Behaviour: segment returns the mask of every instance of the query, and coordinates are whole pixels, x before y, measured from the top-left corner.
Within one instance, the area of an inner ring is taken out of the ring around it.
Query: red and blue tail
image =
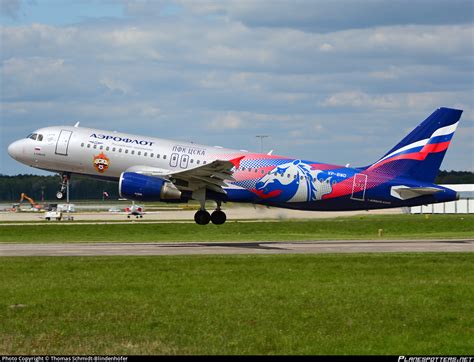
[[[439,108],[420,124],[413,131],[375,163],[367,167],[367,171],[381,172],[390,176],[408,178],[430,183],[434,182],[445,154],[459,122],[463,110],[444,108]]]

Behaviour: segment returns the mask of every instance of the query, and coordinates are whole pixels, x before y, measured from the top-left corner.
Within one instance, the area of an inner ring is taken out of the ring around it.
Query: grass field
[[[85,258],[33,257],[2,258],[0,265],[0,354],[283,354],[336,354],[471,355],[474,347],[474,253],[327,255],[206,256],[182,257],[89,257]]]
[[[364,216],[341,217],[329,219],[318,219],[307,221],[298,220],[273,222],[229,222],[220,226],[210,225],[202,226],[191,223],[146,224],[138,222],[126,224],[85,224],[55,224],[33,225],[12,225],[4,224],[0,225],[0,242],[91,242],[95,241],[138,242],[167,241],[251,241],[324,240],[347,239],[387,239],[474,238],[474,215],[393,215],[373,216]],[[379,229],[383,229],[383,237],[378,236]]]

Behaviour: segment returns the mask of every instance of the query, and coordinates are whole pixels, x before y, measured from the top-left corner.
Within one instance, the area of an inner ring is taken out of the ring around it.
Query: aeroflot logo
[[[147,141],[143,140],[124,138],[117,136],[98,134],[93,134],[89,137],[106,140],[113,140],[117,142],[123,142],[132,144],[136,144],[146,146],[152,146],[154,142]]]

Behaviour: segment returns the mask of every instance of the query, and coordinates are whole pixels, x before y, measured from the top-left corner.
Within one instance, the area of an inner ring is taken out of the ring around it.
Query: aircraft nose
[[[8,153],[12,158],[16,159],[21,155],[22,151],[22,145],[21,141],[15,141],[8,146]]]

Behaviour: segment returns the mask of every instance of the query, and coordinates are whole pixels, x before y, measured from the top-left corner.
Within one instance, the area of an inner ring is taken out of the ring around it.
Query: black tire
[[[200,225],[208,225],[211,220],[211,216],[208,211],[202,210],[200,210],[196,212],[194,218],[195,222]]]
[[[60,200],[64,198],[64,193],[60,191],[59,190],[56,194],[56,198]]]
[[[223,211],[219,210],[215,210],[211,215],[211,220],[213,224],[217,225],[221,225],[225,223],[226,219],[226,215]]]

